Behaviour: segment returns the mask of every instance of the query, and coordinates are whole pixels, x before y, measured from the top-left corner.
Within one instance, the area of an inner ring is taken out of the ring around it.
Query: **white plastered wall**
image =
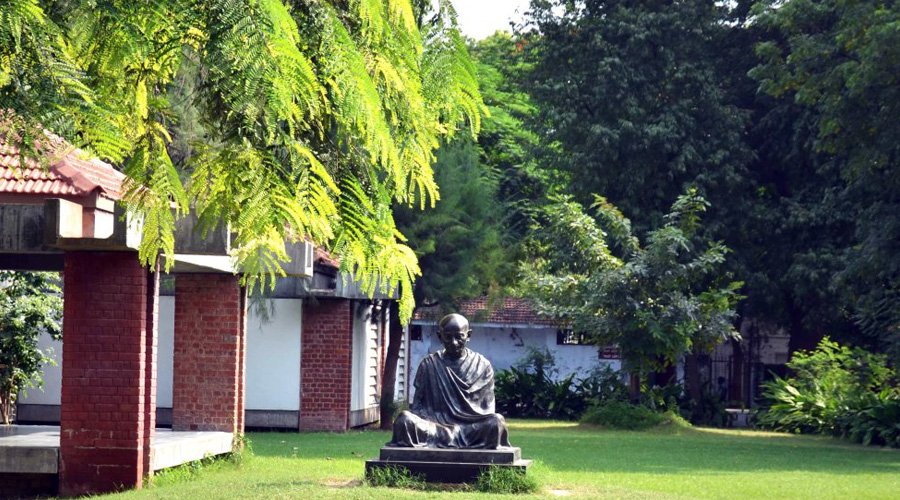
[[[300,394],[300,346],[302,307],[302,299],[271,299],[272,310],[268,321],[264,321],[252,308],[248,313],[247,330],[247,410],[299,410]],[[157,407],[172,408],[173,357],[174,349],[174,311],[175,297],[162,295],[159,299],[159,318],[157,372]],[[31,388],[20,400],[20,404],[59,405],[61,398],[61,368],[62,344],[44,335],[38,341],[42,349],[51,348],[58,365],[44,367],[44,389]]]
[[[611,360],[599,359],[597,347],[592,345],[556,345],[556,328],[548,327],[511,327],[502,325],[492,326],[475,325],[468,347],[473,350],[482,354],[491,362],[496,371],[507,369],[514,365],[528,353],[530,347],[541,350],[546,349],[554,356],[557,380],[575,372],[577,377],[587,376],[592,369],[607,365],[614,370],[621,370],[620,360]],[[443,349],[436,335],[436,325],[422,325],[422,341],[410,341],[410,364],[412,368],[409,379],[414,382],[415,370],[422,359],[430,353]],[[410,383],[410,399],[414,393],[414,386]]]

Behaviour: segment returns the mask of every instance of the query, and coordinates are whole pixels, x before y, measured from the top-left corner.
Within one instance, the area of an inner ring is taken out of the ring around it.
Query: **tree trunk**
[[[805,313],[794,302],[794,298],[790,295],[788,299],[788,304],[790,319],[790,336],[788,349],[789,351],[789,360],[793,358],[794,353],[800,350],[814,350],[823,337],[824,334],[813,329],[804,324]]]
[[[702,392],[699,369],[699,363],[698,356],[692,351],[685,355],[685,371],[684,375],[687,392],[693,407],[699,406],[702,396]]]
[[[4,390],[0,392],[0,419],[2,419],[2,425],[9,425],[11,420],[13,394],[9,391]]]
[[[380,406],[380,427],[383,431],[392,429],[395,406],[395,393],[396,375],[401,344],[403,340],[403,330],[399,320],[399,306],[397,301],[391,301],[389,313],[389,326],[388,345],[385,357]]]
[[[641,378],[639,374],[635,373],[629,373],[629,398],[633,404],[639,404],[640,402],[641,391],[640,390],[641,382]]]

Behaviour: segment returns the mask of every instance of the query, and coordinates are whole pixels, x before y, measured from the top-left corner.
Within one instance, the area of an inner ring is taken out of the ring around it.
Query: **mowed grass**
[[[515,497],[653,498],[900,498],[900,451],[860,446],[829,438],[749,431],[698,429],[640,432],[609,431],[570,423],[539,421],[511,421],[511,441],[522,448],[524,456],[538,462],[531,471],[542,486],[538,494]],[[362,484],[364,461],[375,456],[389,435],[378,430],[337,434],[250,433],[254,455],[238,466],[225,462],[201,469],[198,473],[162,476],[151,487],[114,496],[125,498],[299,498],[304,499],[333,498],[507,498],[468,491],[416,491],[369,487]]]

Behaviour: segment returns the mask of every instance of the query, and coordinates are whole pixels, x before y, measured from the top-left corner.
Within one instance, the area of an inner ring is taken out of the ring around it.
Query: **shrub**
[[[557,372],[553,355],[546,349],[529,348],[528,353],[515,366],[497,373],[495,392],[498,412],[511,417],[573,419],[583,411],[579,399],[573,390],[574,374],[570,375],[559,381],[553,380]]]
[[[499,371],[496,375],[496,385],[495,389],[497,412],[512,417],[537,418],[549,418],[569,420],[577,420],[591,404],[611,400],[627,400],[627,389],[619,379],[619,375],[608,367],[594,369],[587,377],[577,380],[574,373],[559,380],[553,380],[556,373],[554,357],[546,350],[531,349],[528,355],[508,370]]]
[[[531,476],[526,475],[524,470],[512,468],[495,466],[491,466],[483,471],[479,475],[475,486],[478,491],[490,493],[507,494],[530,493],[536,492],[538,488],[538,482]]]
[[[665,413],[658,412],[642,405],[635,405],[621,401],[610,401],[593,406],[583,415],[581,422],[615,429],[630,430],[645,430],[662,424],[666,419]]]
[[[585,409],[590,406],[596,404],[609,401],[627,401],[629,397],[628,388],[622,381],[621,374],[608,366],[594,368],[587,377],[580,379],[576,382],[575,389],[581,396],[585,403]]]
[[[756,415],[759,426],[792,432],[829,434],[848,437],[859,442],[898,445],[897,439],[900,428],[897,417],[900,412],[900,390],[893,385],[895,373],[887,364],[885,356],[871,353],[859,348],[849,348],[830,341],[826,336],[813,352],[799,351],[787,365],[794,373],[793,377],[783,378],[777,377],[763,385],[763,395],[770,406]]]
[[[862,410],[851,412],[838,418],[838,426],[842,436],[866,445],[883,445],[900,448],[900,398],[895,390],[884,390],[877,395]]]

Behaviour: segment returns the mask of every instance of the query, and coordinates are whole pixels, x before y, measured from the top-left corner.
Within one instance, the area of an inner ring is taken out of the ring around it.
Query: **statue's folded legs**
[[[502,415],[494,413],[479,421],[457,424],[442,424],[424,419],[409,411],[403,411],[395,421],[393,429],[393,439],[387,446],[454,448],[471,448],[496,449],[509,446],[508,432],[505,420]]]

